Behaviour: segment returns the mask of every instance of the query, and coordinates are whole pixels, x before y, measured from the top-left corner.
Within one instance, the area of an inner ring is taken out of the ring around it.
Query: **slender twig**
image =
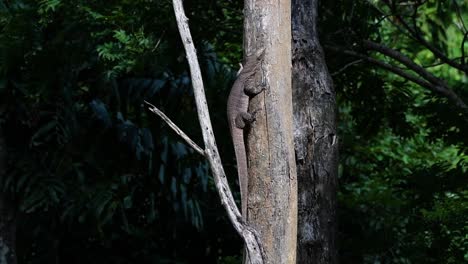
[[[335,76],[338,75],[344,71],[348,68],[356,64],[362,63],[363,59],[359,59],[354,61],[353,61],[349,63],[348,63],[345,65],[340,69],[330,74],[331,76]]]
[[[183,9],[182,0],[173,0],[173,5],[179,31],[186,53],[190,71],[196,104],[200,124],[205,145],[205,155],[210,164],[216,188],[220,196],[221,202],[225,209],[231,222],[238,233],[243,239],[246,245],[247,252],[252,264],[264,264],[264,259],[263,246],[255,230],[248,225],[242,218],[241,214],[236,204],[229,187],[219,153],[217,148],[211,123],[199,65],[196,54],[196,52],[188,25],[188,20]]]
[[[373,23],[373,26],[377,26],[378,25],[383,21],[387,19],[389,19],[387,18],[393,16],[391,15],[382,15],[378,20],[377,22]]]
[[[146,101],[143,101],[149,106],[149,110],[157,115],[164,121],[180,136],[196,151],[203,156],[205,156],[205,153],[203,149],[202,149],[193,141],[176,125],[161,111],[155,106],[150,103]]]
[[[166,32],[165,30],[164,30],[161,35],[161,37],[160,37],[152,50],[154,52],[159,46]]]
[[[388,14],[374,4],[372,1],[368,0],[367,1],[367,3],[383,16],[384,19],[386,19],[402,33],[405,34],[407,34],[406,30],[405,30],[396,23],[395,22],[395,21],[391,19],[394,15],[392,14]]]
[[[461,43],[461,55],[462,53],[461,59],[461,63],[462,65],[466,65],[465,62],[465,50],[464,45],[465,47],[465,42],[467,41],[468,37],[468,31],[466,32],[465,33]]]
[[[438,66],[446,64],[447,63],[443,62],[439,61],[440,62],[436,62],[431,64],[420,65],[424,68],[429,68]],[[460,56],[461,57],[457,57],[453,59],[455,60],[460,60],[464,59],[464,58]]]
[[[465,36],[466,34],[467,32],[468,34],[468,30],[464,22],[463,17],[462,17],[460,8],[457,2],[455,1],[457,0],[452,0],[452,2],[455,7],[456,12],[458,19],[461,24],[461,25],[464,30]]]

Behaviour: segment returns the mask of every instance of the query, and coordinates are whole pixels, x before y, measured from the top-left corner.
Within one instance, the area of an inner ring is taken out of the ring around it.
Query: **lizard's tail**
[[[247,159],[246,154],[244,140],[243,135],[240,136],[235,139],[236,144],[234,144],[237,167],[239,182],[241,198],[241,212],[244,219],[246,219],[247,207],[248,183]],[[243,133],[242,129],[240,132]]]

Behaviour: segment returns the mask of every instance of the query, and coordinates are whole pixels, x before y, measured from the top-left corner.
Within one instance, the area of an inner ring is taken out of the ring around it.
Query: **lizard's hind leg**
[[[254,120],[254,118],[252,114],[245,112],[241,112],[236,116],[235,121],[236,127],[242,129],[246,127],[246,125],[252,123]]]

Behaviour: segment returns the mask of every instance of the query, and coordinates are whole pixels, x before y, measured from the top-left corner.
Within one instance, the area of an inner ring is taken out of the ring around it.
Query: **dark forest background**
[[[74,0],[1,0],[0,5],[0,121],[7,146],[7,172],[0,180],[0,190],[16,210],[18,263],[113,263],[241,263],[242,243],[230,224],[220,203],[206,162],[145,107],[144,100],[154,103],[198,143],[202,142],[196,114],[187,64],[176,26],[170,0],[130,0],[94,1]],[[320,3],[320,36],[337,93],[339,112],[340,161],[339,174],[339,242],[341,263],[468,263],[468,113],[443,97],[369,62],[368,58],[394,64],[398,69],[407,70],[404,65],[362,47],[362,40],[371,39],[403,53],[449,86],[468,103],[468,82],[465,59],[468,48],[468,4],[465,0],[392,1],[398,4],[392,9],[376,0],[362,1],[331,0]],[[230,182],[238,198],[235,162],[226,119],[227,96],[242,57],[242,1],[184,0],[200,61],[216,137]],[[436,56],[429,48],[407,33],[399,17],[407,18],[430,44],[464,67],[465,71],[453,67]]]

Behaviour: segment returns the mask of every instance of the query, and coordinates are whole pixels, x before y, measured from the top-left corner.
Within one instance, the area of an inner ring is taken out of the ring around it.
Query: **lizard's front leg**
[[[257,64],[254,71],[246,80],[244,84],[244,93],[250,97],[250,98],[253,97],[257,95],[266,89],[266,85],[264,79],[261,69],[261,61],[257,61]]]
[[[244,91],[244,93],[248,95],[250,97],[252,97],[260,93],[266,89],[264,85],[252,85],[249,83],[245,86]]]
[[[254,85],[254,84],[253,80],[252,82],[247,81],[245,86],[244,89],[244,93],[250,97],[248,98],[251,98],[257,95],[266,89],[264,85]],[[244,115],[243,119],[244,123],[249,124],[256,120],[256,117],[259,110],[254,110],[256,111],[252,111],[249,113],[245,113],[249,115]]]

